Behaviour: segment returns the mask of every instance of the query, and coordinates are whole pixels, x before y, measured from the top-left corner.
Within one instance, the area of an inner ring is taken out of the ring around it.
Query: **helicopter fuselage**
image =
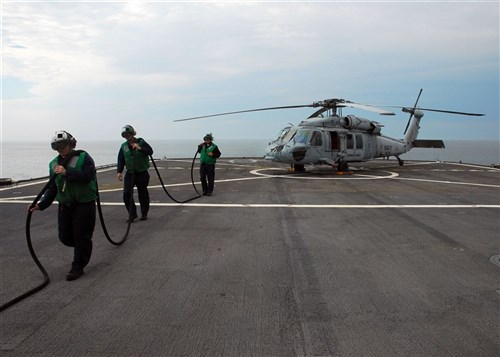
[[[305,120],[296,127],[290,126],[283,129],[275,140],[271,141],[265,151],[265,158],[273,161],[292,164],[298,167],[307,164],[328,164],[333,166],[353,162],[361,162],[380,157],[398,156],[408,151],[411,146],[404,140],[387,137],[380,133],[382,127],[380,123],[350,115],[342,117],[336,115],[323,118],[317,118]]]
[[[180,119],[174,121],[184,121],[218,116],[261,111],[302,108],[306,107],[319,108],[305,120],[296,127],[291,124],[280,131],[279,135],[269,143],[265,151],[265,158],[273,161],[291,164],[295,170],[303,171],[306,164],[328,164],[340,171],[346,171],[350,162],[360,162],[380,158],[396,157],[401,165],[405,163],[398,157],[415,147],[426,148],[444,148],[443,140],[417,140],[420,127],[420,122],[426,111],[473,116],[481,116],[485,114],[453,111],[441,109],[419,108],[417,106],[422,90],[421,88],[413,107],[395,107],[410,115],[403,139],[396,139],[381,134],[382,125],[378,122],[351,115],[341,116],[341,109],[346,107],[375,112],[381,115],[395,115],[394,113],[371,105],[357,103],[343,99],[334,98],[315,102],[311,104],[293,105],[242,110]]]

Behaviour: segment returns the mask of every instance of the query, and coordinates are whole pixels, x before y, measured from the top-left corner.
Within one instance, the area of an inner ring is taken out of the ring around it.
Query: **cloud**
[[[489,121],[498,120],[498,81],[492,83],[489,78],[498,78],[499,28],[498,3],[494,2],[244,2],[10,2],[3,4],[3,75],[25,85],[22,94],[16,94],[11,85],[4,86],[4,103],[2,129],[10,138],[26,134],[14,124],[23,122],[35,132],[38,124],[32,119],[49,120],[61,129],[69,117],[75,127],[100,126],[99,134],[104,138],[125,123],[140,118],[148,123],[143,130],[150,136],[199,137],[199,131],[211,131],[207,126],[214,125],[222,137],[274,135],[285,120],[297,123],[306,115],[299,112],[261,113],[205,122],[173,124],[170,119],[234,110],[305,103],[336,96],[361,102],[409,105],[421,86],[425,88],[422,100],[452,109],[456,104],[492,103],[485,107],[458,108],[458,110],[487,111],[493,115]],[[447,96],[459,88],[456,98],[470,98],[467,103]],[[463,132],[449,132],[444,135],[464,136]],[[490,130],[475,135],[492,135]]]

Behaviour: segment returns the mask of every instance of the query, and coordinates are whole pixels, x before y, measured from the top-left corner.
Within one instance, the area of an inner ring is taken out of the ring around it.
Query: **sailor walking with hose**
[[[52,139],[51,144],[52,149],[57,151],[59,155],[50,162],[49,169],[51,180],[40,202],[29,207],[29,211],[43,210],[50,206],[55,199],[59,202],[58,215],[58,233],[60,241],[65,245],[74,248],[74,256],[70,271],[65,278],[69,281],[77,279],[84,274],[83,270],[90,261],[92,250],[92,239],[96,217],[96,203],[97,191],[95,163],[91,156],[83,150],[74,150],[77,142],[73,136],[65,131],[57,131]]]
[[[130,223],[137,218],[137,211],[133,196],[133,187],[137,187],[141,213],[141,220],[146,220],[148,216],[150,201],[148,187],[150,176],[148,172],[150,165],[149,156],[153,154],[153,149],[144,139],[135,137],[136,132],[131,125],[127,125],[122,128],[121,136],[127,140],[120,146],[117,162],[117,177],[120,181],[124,180],[123,199],[126,208],[129,214],[128,222]],[[122,172],[126,166],[125,178],[123,178]]]
[[[200,179],[202,186],[202,191],[204,196],[211,196],[213,192],[214,188],[215,176],[215,168],[216,160],[222,155],[218,147],[213,141],[213,136],[210,132],[203,137],[203,142],[198,145],[197,151],[200,155]]]

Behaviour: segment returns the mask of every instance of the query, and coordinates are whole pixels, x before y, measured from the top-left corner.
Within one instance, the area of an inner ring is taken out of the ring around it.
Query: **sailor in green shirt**
[[[90,155],[82,150],[75,150],[77,140],[66,131],[58,131],[52,139],[51,145],[52,149],[57,151],[59,155],[50,162],[49,169],[51,180],[47,189],[40,202],[29,208],[30,211],[43,210],[50,206],[55,199],[59,202],[58,217],[58,230],[59,240],[66,246],[74,247],[74,256],[71,269],[65,278],[69,281],[77,279],[84,274],[83,268],[87,265],[90,260],[92,251],[92,239],[96,217],[96,204],[97,192],[96,171],[94,162]]]
[[[198,152],[200,155],[200,177],[202,188],[203,195],[210,196],[212,195],[214,187],[215,175],[215,168],[216,160],[222,155],[218,147],[213,141],[213,137],[211,133],[209,133],[202,139],[205,141],[198,145]]]
[[[137,211],[133,196],[133,186],[137,187],[141,213],[141,220],[147,220],[150,204],[150,199],[148,190],[148,186],[150,178],[148,171],[150,165],[149,156],[153,154],[153,149],[144,139],[135,137],[136,132],[131,125],[127,125],[122,128],[121,136],[127,140],[120,146],[117,162],[117,177],[120,181],[124,180],[123,201],[129,215],[128,222],[134,221],[137,216]],[[126,172],[123,180],[122,172],[126,166]]]

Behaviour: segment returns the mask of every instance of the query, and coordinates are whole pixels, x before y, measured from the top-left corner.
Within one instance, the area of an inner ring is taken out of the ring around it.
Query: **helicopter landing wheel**
[[[396,157],[400,166],[403,166],[404,164],[404,160],[403,160],[398,157]]]
[[[338,163],[337,171],[340,172],[347,172],[348,170],[348,163],[343,161],[342,161]]]
[[[304,172],[305,170],[305,166],[303,165],[297,164],[293,164],[293,171],[298,172]]]

